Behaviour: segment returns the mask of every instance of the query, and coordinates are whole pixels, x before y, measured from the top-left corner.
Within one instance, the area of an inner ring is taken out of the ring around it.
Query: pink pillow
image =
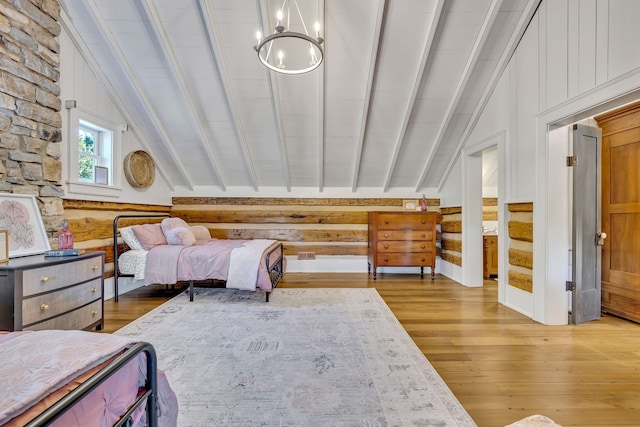
[[[161,226],[163,232],[168,244],[173,245],[178,245],[191,246],[196,242],[196,238],[189,226],[185,221],[179,218],[167,218],[162,221]]]
[[[190,226],[190,228],[196,239],[197,240],[209,240],[211,237],[209,230],[204,226],[198,225],[194,226]]]
[[[148,250],[155,246],[159,245],[163,245],[168,244],[160,224],[143,224],[141,225],[136,225],[132,226],[133,231],[138,240],[146,250]]]

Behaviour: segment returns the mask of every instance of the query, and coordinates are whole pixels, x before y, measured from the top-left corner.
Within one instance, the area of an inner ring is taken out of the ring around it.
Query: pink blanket
[[[213,239],[204,241],[198,241],[194,246],[166,245],[154,246],[148,253],[146,262],[144,284],[174,284],[179,281],[200,280],[228,280],[230,262],[232,251],[244,245],[251,240],[229,239]],[[271,245],[253,262],[258,263],[257,276],[252,284],[269,293],[272,289],[272,284],[266,267],[265,256],[278,242],[272,241]],[[274,254],[273,262],[278,254]]]
[[[18,332],[0,335],[0,376],[2,383],[0,390],[0,425],[22,425],[79,384],[76,379],[120,352],[135,341],[114,335],[80,331],[49,330],[32,332]],[[141,355],[115,374],[96,391],[86,397],[53,424],[59,426],[74,425],[113,425],[135,399],[140,385],[144,384],[146,367],[145,356]],[[158,376],[159,392],[160,425],[175,426],[177,418],[177,401],[163,374]],[[136,422],[142,422],[144,411],[138,411]]]

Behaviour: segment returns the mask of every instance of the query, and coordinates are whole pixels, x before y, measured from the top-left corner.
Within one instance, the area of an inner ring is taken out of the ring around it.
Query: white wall
[[[555,138],[549,138],[548,128],[577,121],[640,97],[640,27],[636,22],[640,12],[640,2],[632,0],[544,0],[528,28],[481,117],[465,144],[465,151],[473,152],[473,146],[484,143],[499,131],[505,132],[505,143],[498,153],[506,159],[498,173],[504,177],[504,199],[498,201],[502,210],[507,202],[534,202],[534,298],[517,298],[507,290],[501,302],[545,324],[567,324],[565,281],[566,273],[567,246],[551,238],[553,231],[567,226],[558,223],[557,218],[569,218],[552,202],[566,198],[566,186],[557,183],[568,172],[556,170],[567,147],[557,147]],[[442,187],[443,194],[449,195],[464,189],[463,172],[455,167]],[[500,236],[507,233],[506,222],[500,225]],[[506,263],[506,254],[502,249],[500,263]]]
[[[60,84],[63,107],[66,100],[75,100],[78,108],[112,125],[116,128],[127,123],[113,101],[95,76],[90,67],[76,48],[68,34],[63,30],[60,36],[61,51],[60,55],[61,73]],[[120,185],[118,190],[112,191],[109,196],[103,191],[93,191],[90,186],[86,188],[93,194],[71,193],[71,187],[67,182],[69,175],[67,166],[69,162],[68,154],[69,140],[78,138],[69,134],[69,110],[63,108],[61,112],[63,126],[61,147],[63,168],[62,179],[66,199],[71,199],[165,205],[171,205],[171,190],[164,180],[162,176],[156,173],[154,182],[150,187],[143,189],[132,187],[125,179],[122,167],[124,157],[132,151],[143,149],[143,145],[138,138],[134,128],[130,127],[128,131],[122,133],[121,145],[118,158],[114,160],[115,173],[119,174]]]

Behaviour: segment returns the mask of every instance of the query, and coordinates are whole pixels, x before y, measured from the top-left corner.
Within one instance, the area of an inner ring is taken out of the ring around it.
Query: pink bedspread
[[[241,247],[250,240],[232,239],[213,239],[204,241],[198,241],[194,246],[166,245],[155,246],[148,252],[146,262],[144,284],[174,284],[179,281],[200,280],[228,280],[229,269],[231,254],[234,249]],[[272,289],[272,284],[266,266],[265,258],[267,253],[279,243],[273,240],[271,246],[264,251],[258,261],[259,265],[254,285],[269,293]],[[275,262],[279,252],[274,254],[270,262]]]
[[[134,341],[120,336],[90,332],[49,330],[45,331],[4,333],[0,335],[0,376],[2,383],[0,390],[0,425],[21,426],[59,399],[89,376],[89,372],[129,346]],[[145,383],[146,364],[145,355],[141,354],[116,373],[95,391],[86,397],[54,422],[54,426],[89,425],[112,426],[135,400],[139,387]],[[177,422],[177,400],[163,373],[159,372],[158,383],[159,426],[175,426]],[[136,413],[133,425],[144,424],[145,411],[141,410]]]

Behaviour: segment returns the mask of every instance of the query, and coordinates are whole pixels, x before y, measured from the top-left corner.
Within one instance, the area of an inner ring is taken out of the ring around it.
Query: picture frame
[[[26,195],[6,193],[0,193],[0,229],[7,229],[8,258],[11,258],[39,254],[43,253],[51,248],[35,196],[31,195]]]
[[[8,230],[4,229],[0,229],[0,263],[4,263],[8,261],[9,260],[8,245]]]
[[[96,166],[94,168],[94,182],[97,184],[108,185],[108,167]]]
[[[403,208],[404,210],[408,210],[415,211],[418,206],[418,202],[414,199],[412,200],[403,200]]]

